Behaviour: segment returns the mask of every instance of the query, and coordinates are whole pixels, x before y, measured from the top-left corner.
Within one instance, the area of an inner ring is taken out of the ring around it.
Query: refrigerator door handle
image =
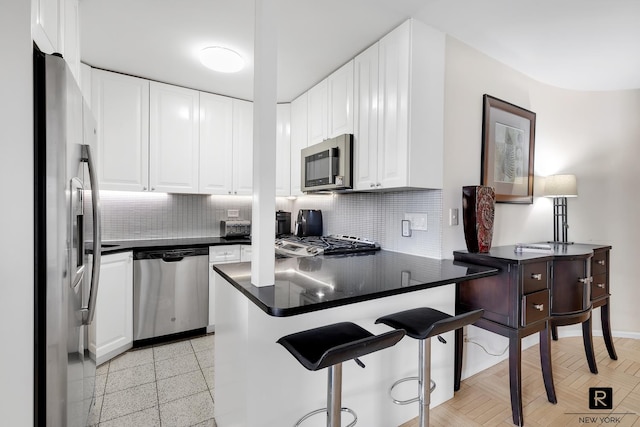
[[[89,294],[88,307],[82,310],[82,321],[84,325],[90,325],[93,321],[95,314],[96,303],[98,291],[101,260],[101,225],[100,220],[101,216],[99,198],[99,191],[97,177],[91,153],[91,147],[86,144],[82,146],[82,161],[86,162],[88,166],[89,176],[91,183],[93,215],[93,247],[92,272],[90,289]]]
[[[82,281],[84,277],[85,269],[84,265],[77,270],[76,275],[71,284],[71,288],[75,288],[78,284],[82,282]]]

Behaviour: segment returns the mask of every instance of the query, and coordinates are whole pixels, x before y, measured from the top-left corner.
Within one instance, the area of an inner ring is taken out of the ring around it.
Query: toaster
[[[249,237],[251,233],[251,222],[248,220],[220,220],[220,236],[227,238],[240,238]]]

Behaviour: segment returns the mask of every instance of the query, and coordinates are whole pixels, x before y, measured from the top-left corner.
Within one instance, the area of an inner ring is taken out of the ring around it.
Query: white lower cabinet
[[[207,333],[214,331],[215,325],[215,283],[214,285],[215,273],[212,266],[215,264],[220,264],[236,262],[241,262],[243,250],[247,246],[249,247],[249,258],[251,246],[247,245],[218,245],[220,246],[210,246],[209,249],[209,324],[207,328]]]
[[[96,312],[93,326],[90,330],[90,349],[96,353],[96,361],[98,365],[107,361],[131,348],[133,344],[133,255],[131,251],[108,255],[103,255],[101,259],[100,278],[96,306]]]
[[[252,260],[252,246],[250,245],[241,245],[241,257],[240,261],[243,262],[251,262]]]

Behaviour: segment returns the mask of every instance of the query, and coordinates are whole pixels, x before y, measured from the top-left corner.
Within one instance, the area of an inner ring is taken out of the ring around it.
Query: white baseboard
[[[558,330],[558,338],[567,337],[582,337],[582,331],[580,328],[576,329],[570,328],[563,328]],[[616,331],[612,331],[613,338],[623,338],[640,339],[640,332]],[[602,330],[593,330],[591,335],[601,337],[603,336]]]
[[[462,380],[491,367],[508,358],[508,351],[503,351],[508,344],[508,340],[506,338],[478,328],[472,327],[466,327],[469,337],[474,343],[465,343],[465,355],[462,373]],[[580,325],[571,325],[558,328],[558,338],[573,337],[582,337],[582,330]],[[522,351],[539,343],[539,335],[536,333],[522,339],[521,343]],[[612,331],[613,338],[627,338],[640,340],[640,332]],[[593,337],[602,337],[603,335],[601,330],[592,330]],[[494,353],[502,353],[499,355],[489,354],[486,349],[490,349]]]

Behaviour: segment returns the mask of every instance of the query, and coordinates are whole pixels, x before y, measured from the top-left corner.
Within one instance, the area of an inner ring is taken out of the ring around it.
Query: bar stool
[[[380,317],[375,323],[382,323],[397,329],[403,329],[409,337],[419,340],[419,357],[418,376],[405,378],[396,381],[389,389],[389,393],[395,404],[403,405],[419,401],[419,427],[426,427],[429,423],[429,416],[430,394],[435,388],[435,384],[430,377],[431,351],[431,337],[437,336],[440,341],[445,342],[440,334],[458,329],[475,322],[482,317],[484,310],[480,309],[453,316],[431,308],[421,307]],[[415,398],[402,401],[393,398],[392,391],[399,384],[411,380],[418,380],[419,395]]]
[[[328,417],[327,422],[327,427],[341,427],[341,412],[349,412],[355,419],[346,427],[353,427],[357,421],[357,415],[353,410],[341,407],[342,371],[342,362],[352,359],[360,366],[364,368],[364,364],[357,358],[394,345],[405,335],[405,331],[401,329],[376,335],[351,322],[342,322],[295,333],[280,338],[277,342],[285,347],[307,370],[315,371],[328,367],[327,407],[310,412],[298,420],[294,426],[298,426],[311,416],[321,413],[326,413]]]

